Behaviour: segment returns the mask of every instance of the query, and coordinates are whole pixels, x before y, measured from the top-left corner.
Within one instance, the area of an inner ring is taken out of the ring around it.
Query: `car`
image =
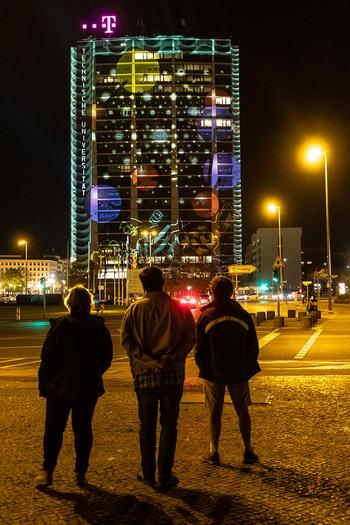
[[[202,305],[208,304],[210,301],[210,296],[207,292],[206,294],[199,294],[198,301],[199,304]]]
[[[196,308],[198,304],[197,299],[193,296],[184,296],[180,298],[180,302],[190,307],[191,308]]]
[[[245,301],[248,302],[258,301],[260,298],[259,294],[255,292],[254,292],[247,294]]]

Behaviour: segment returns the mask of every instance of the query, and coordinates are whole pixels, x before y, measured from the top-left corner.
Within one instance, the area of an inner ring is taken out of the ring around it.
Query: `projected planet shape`
[[[204,165],[203,176],[205,181],[210,184],[213,189],[220,189],[224,190],[233,188],[240,183],[240,163],[231,153],[215,153],[211,159],[206,161]]]
[[[120,213],[121,207],[121,200],[120,195],[117,189],[109,186],[95,186],[87,193],[86,200],[86,210],[90,218],[97,223],[108,223],[117,219]]]
[[[136,186],[137,189],[141,189],[145,191],[148,191],[157,187],[157,177],[158,175],[156,170],[153,166],[149,165],[139,165],[132,173],[132,184]]]
[[[209,106],[202,109],[201,112],[200,117],[196,119],[198,132],[199,136],[206,141],[211,141],[215,139],[218,141],[225,141],[230,139],[232,134],[232,117],[230,109],[225,107],[213,106]]]
[[[117,78],[121,85],[128,91],[134,93],[138,93],[148,91],[152,88],[159,79],[159,72],[160,68],[157,60],[153,58],[154,54],[141,49],[133,49],[122,54],[117,64]]]
[[[192,205],[194,210],[200,217],[205,218],[210,218],[218,212],[219,208],[219,200],[217,195],[215,192],[203,191],[205,192],[200,192],[195,195],[192,201]]]

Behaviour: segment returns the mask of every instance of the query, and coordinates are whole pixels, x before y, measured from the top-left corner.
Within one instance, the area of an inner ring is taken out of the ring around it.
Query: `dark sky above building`
[[[192,0],[118,0],[114,1],[70,0],[14,0],[2,6],[1,27],[2,52],[1,57],[1,166],[0,253],[22,253],[16,242],[21,235],[29,239],[29,254],[65,253],[69,232],[70,210],[70,118],[69,111],[70,65],[70,46],[83,36],[80,31],[80,22],[91,19],[106,9],[119,15],[119,35],[141,34],[136,19],[143,18],[145,35],[168,34],[182,34],[186,36],[229,38],[240,47],[242,179],[244,248],[249,241],[250,235],[259,227],[276,226],[276,218],[265,215],[262,202],[271,196],[281,199],[282,225],[303,227],[303,247],[321,248],[326,245],[325,230],[324,174],[322,167],[312,171],[299,164],[297,155],[299,146],[311,136],[323,137],[328,142],[330,209],[332,250],[350,255],[349,244],[350,208],[350,70],[349,5],[347,1],[325,2],[308,0],[287,3],[223,0],[216,2]]]

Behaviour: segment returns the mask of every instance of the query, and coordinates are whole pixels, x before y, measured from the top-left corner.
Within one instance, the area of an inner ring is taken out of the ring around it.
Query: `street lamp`
[[[152,263],[151,261],[152,255],[152,237],[155,237],[157,234],[157,232],[153,230],[146,230],[142,232],[142,235],[146,238],[148,238],[149,256],[149,265],[153,264]]]
[[[330,231],[329,210],[328,187],[328,176],[327,157],[327,153],[326,149],[318,145],[314,145],[309,148],[306,153],[306,157],[309,163],[314,163],[319,162],[323,157],[324,163],[325,194],[325,204],[326,226],[326,242],[327,264],[327,268],[328,276],[327,280],[328,294],[328,310],[332,312],[332,286],[331,263],[331,250]]]
[[[21,246],[25,245],[25,285],[26,295],[28,295],[28,244],[27,240],[23,240],[23,239],[18,241],[18,245]]]
[[[277,298],[277,312],[278,318],[280,315],[280,301],[281,295],[283,298],[283,270],[282,251],[282,247],[281,224],[281,219],[280,206],[273,203],[270,203],[267,207],[268,211],[275,213],[277,212],[278,224],[278,265],[276,264],[277,269],[278,267],[279,273],[278,291]]]

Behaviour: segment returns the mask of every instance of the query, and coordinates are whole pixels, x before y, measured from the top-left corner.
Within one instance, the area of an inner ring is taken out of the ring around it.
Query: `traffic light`
[[[279,270],[278,268],[274,268],[272,272],[272,280],[273,284],[278,283],[279,279]]]

